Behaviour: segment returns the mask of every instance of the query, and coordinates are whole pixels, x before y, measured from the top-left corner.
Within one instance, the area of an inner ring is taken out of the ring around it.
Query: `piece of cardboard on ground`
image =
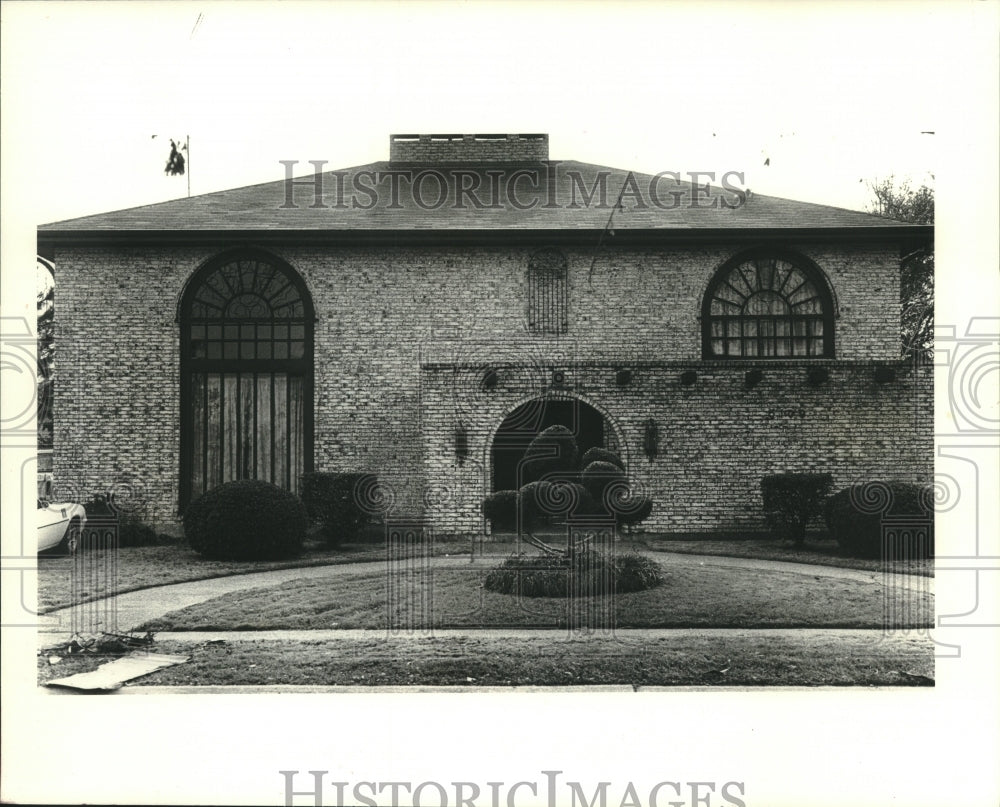
[[[84,691],[112,691],[121,687],[124,682],[152,673],[157,670],[189,661],[190,656],[154,654],[144,654],[124,657],[100,666],[96,670],[46,682],[47,686],[64,687]]]

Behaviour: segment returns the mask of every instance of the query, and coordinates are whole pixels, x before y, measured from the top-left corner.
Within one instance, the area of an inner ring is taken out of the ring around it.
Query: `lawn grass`
[[[307,543],[305,553],[297,558],[279,561],[223,561],[204,558],[183,544],[118,548],[117,553],[118,582],[116,593],[125,593],[155,586],[280,569],[379,561],[385,559],[385,547],[380,543],[350,544],[334,549],[315,543]],[[44,614],[73,603],[72,593],[74,557],[64,556],[38,556],[38,611]],[[76,602],[86,602],[108,596],[107,588],[97,585],[102,579],[100,575],[80,580]],[[469,540],[436,542],[434,555],[469,553]],[[110,554],[104,551],[88,552],[86,563],[89,568],[99,568]]]
[[[687,540],[656,536],[634,536],[637,544],[651,551],[741,557],[832,566],[877,572],[906,573],[934,577],[934,559],[884,562],[880,559],[859,558],[843,555],[835,539],[824,537],[810,537],[803,547],[795,547],[788,541],[772,538],[748,538],[732,540],[695,539]]]
[[[909,686],[932,686],[934,674],[933,644],[925,636],[883,637],[878,633],[850,632],[777,635],[736,632],[724,639],[692,633],[681,636],[554,639],[548,635],[512,637],[476,636],[390,639],[345,637],[334,641],[244,641],[194,645],[173,641],[157,642],[152,652],[190,655],[192,661],[140,678],[128,686],[155,688],[170,685],[256,685],[549,686],[620,684],[635,686]],[[93,669],[107,658],[74,655],[53,666],[39,657],[39,682]]]
[[[118,548],[118,592],[123,593],[153,586],[278,569],[377,561],[385,557],[385,547],[378,542],[349,545],[332,550],[316,543],[309,543],[302,557],[283,561],[217,561],[203,558],[183,544]],[[733,540],[679,540],[652,534],[629,535],[618,546],[619,553],[637,549],[654,553],[669,552],[751,558],[815,564],[880,572],[884,565],[880,560],[853,558],[840,555],[835,541],[824,537],[810,537],[805,547],[796,549],[789,542],[770,538],[749,538],[734,536]],[[38,609],[42,614],[71,604],[73,558],[64,556],[38,556]],[[499,536],[484,541],[463,537],[435,540],[433,552],[437,555],[456,555],[483,552],[502,558],[514,551],[513,536]],[[109,592],[94,585],[98,579],[88,579],[78,593],[80,603],[107,596]],[[899,564],[890,565],[891,570],[933,576],[933,560],[913,562],[902,569]],[[105,557],[97,551],[88,561],[97,566]],[[554,533],[545,540],[558,540],[558,535]]]
[[[294,629],[386,629],[391,611],[393,624],[429,624],[435,627],[561,627],[568,624],[568,601],[561,598],[523,598],[486,591],[481,585],[484,568],[471,566],[467,569],[435,568],[429,579],[408,572],[388,581],[383,570],[347,577],[290,581],[280,585],[231,593],[170,613],[146,623],[140,630],[207,631]],[[933,596],[924,590],[888,589],[878,580],[814,577],[811,573],[740,568],[690,560],[671,564],[661,556],[665,577],[664,585],[647,591],[619,594],[614,599],[614,620],[618,627],[817,627],[880,628],[885,622],[883,609],[887,600],[896,614],[905,613],[907,626],[925,626],[933,624]],[[580,607],[592,606],[594,599],[582,598]]]
[[[824,533],[811,533],[802,547],[795,547],[791,541],[757,534],[710,537],[677,537],[667,534],[637,532],[622,536],[620,546],[652,552],[668,552],[750,558],[831,566],[865,571],[903,573],[934,577],[934,559],[909,561],[884,561],[877,559],[852,557],[844,554],[835,540]],[[484,542],[476,542],[476,552],[482,550],[489,554],[510,553],[517,546],[515,533],[497,533]],[[538,533],[548,542],[559,544],[564,540],[565,532]]]

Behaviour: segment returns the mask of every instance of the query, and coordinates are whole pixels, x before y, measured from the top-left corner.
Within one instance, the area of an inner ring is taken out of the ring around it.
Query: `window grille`
[[[528,327],[530,333],[542,335],[555,335],[567,333],[568,328],[568,274],[566,257],[558,250],[544,250],[534,254],[529,261],[528,274]]]

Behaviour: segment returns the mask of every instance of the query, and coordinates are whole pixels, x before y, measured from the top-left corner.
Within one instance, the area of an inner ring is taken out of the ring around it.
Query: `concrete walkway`
[[[796,639],[808,634],[822,633],[825,639],[852,638],[874,647],[888,640],[901,644],[920,645],[929,641],[929,628],[909,629],[890,632],[868,628],[696,628],[617,628],[610,632],[576,632],[566,629],[538,628],[437,628],[424,632],[415,631],[390,633],[385,630],[357,629],[231,631],[224,632],[200,631],[156,632],[156,640],[196,644],[223,641],[357,641],[380,638],[418,641],[440,639],[476,638],[509,639],[544,639],[548,643],[591,641],[627,641],[641,638],[647,640],[670,639],[695,633],[699,636],[731,639],[768,637]]]
[[[106,614],[110,620],[117,614],[117,632],[128,632],[151,620],[170,612],[203,602],[231,592],[276,586],[292,580],[330,579],[332,585],[337,581],[386,572],[386,561],[283,569],[165,585],[117,595],[113,598],[76,607],[90,610],[88,614]],[[777,575],[849,580],[880,586],[886,585],[934,594],[934,578],[912,575],[888,574],[829,566],[757,559],[661,552],[649,552],[650,557],[663,558],[668,568],[698,567],[739,568],[767,571]],[[255,631],[208,633],[178,632],[157,632],[157,639],[199,642],[220,638],[230,641],[277,639],[321,639],[361,632],[373,638],[386,635],[385,631]],[[41,617],[38,638],[38,648],[56,647],[71,641],[73,606],[53,611]],[[432,568],[490,568],[502,559],[495,556],[477,557],[473,563],[468,556],[431,558]],[[484,630],[459,631],[436,630],[434,635],[484,635]],[[492,635],[515,635],[518,631],[493,631]],[[521,631],[534,636],[541,635],[538,630]],[[553,635],[567,636],[566,631],[556,630]],[[797,629],[780,629],[795,635]],[[707,629],[682,629],[700,631],[708,636]]]

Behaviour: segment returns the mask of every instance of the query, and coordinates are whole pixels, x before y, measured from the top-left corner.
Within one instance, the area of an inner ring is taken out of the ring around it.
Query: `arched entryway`
[[[490,450],[491,491],[512,490],[534,480],[530,474],[530,468],[522,463],[526,451],[532,440],[544,429],[554,425],[564,426],[574,434],[580,455],[594,447],[606,448],[621,453],[622,448],[620,435],[609,419],[594,406],[576,397],[562,396],[547,396],[532,399],[518,406],[506,416],[495,433]]]
[[[262,479],[296,492],[300,475],[312,467],[313,306],[305,283],[293,268],[276,257],[255,250],[225,253],[199,270],[186,288],[180,307],[182,436],[180,508],[202,493],[232,479]]]

